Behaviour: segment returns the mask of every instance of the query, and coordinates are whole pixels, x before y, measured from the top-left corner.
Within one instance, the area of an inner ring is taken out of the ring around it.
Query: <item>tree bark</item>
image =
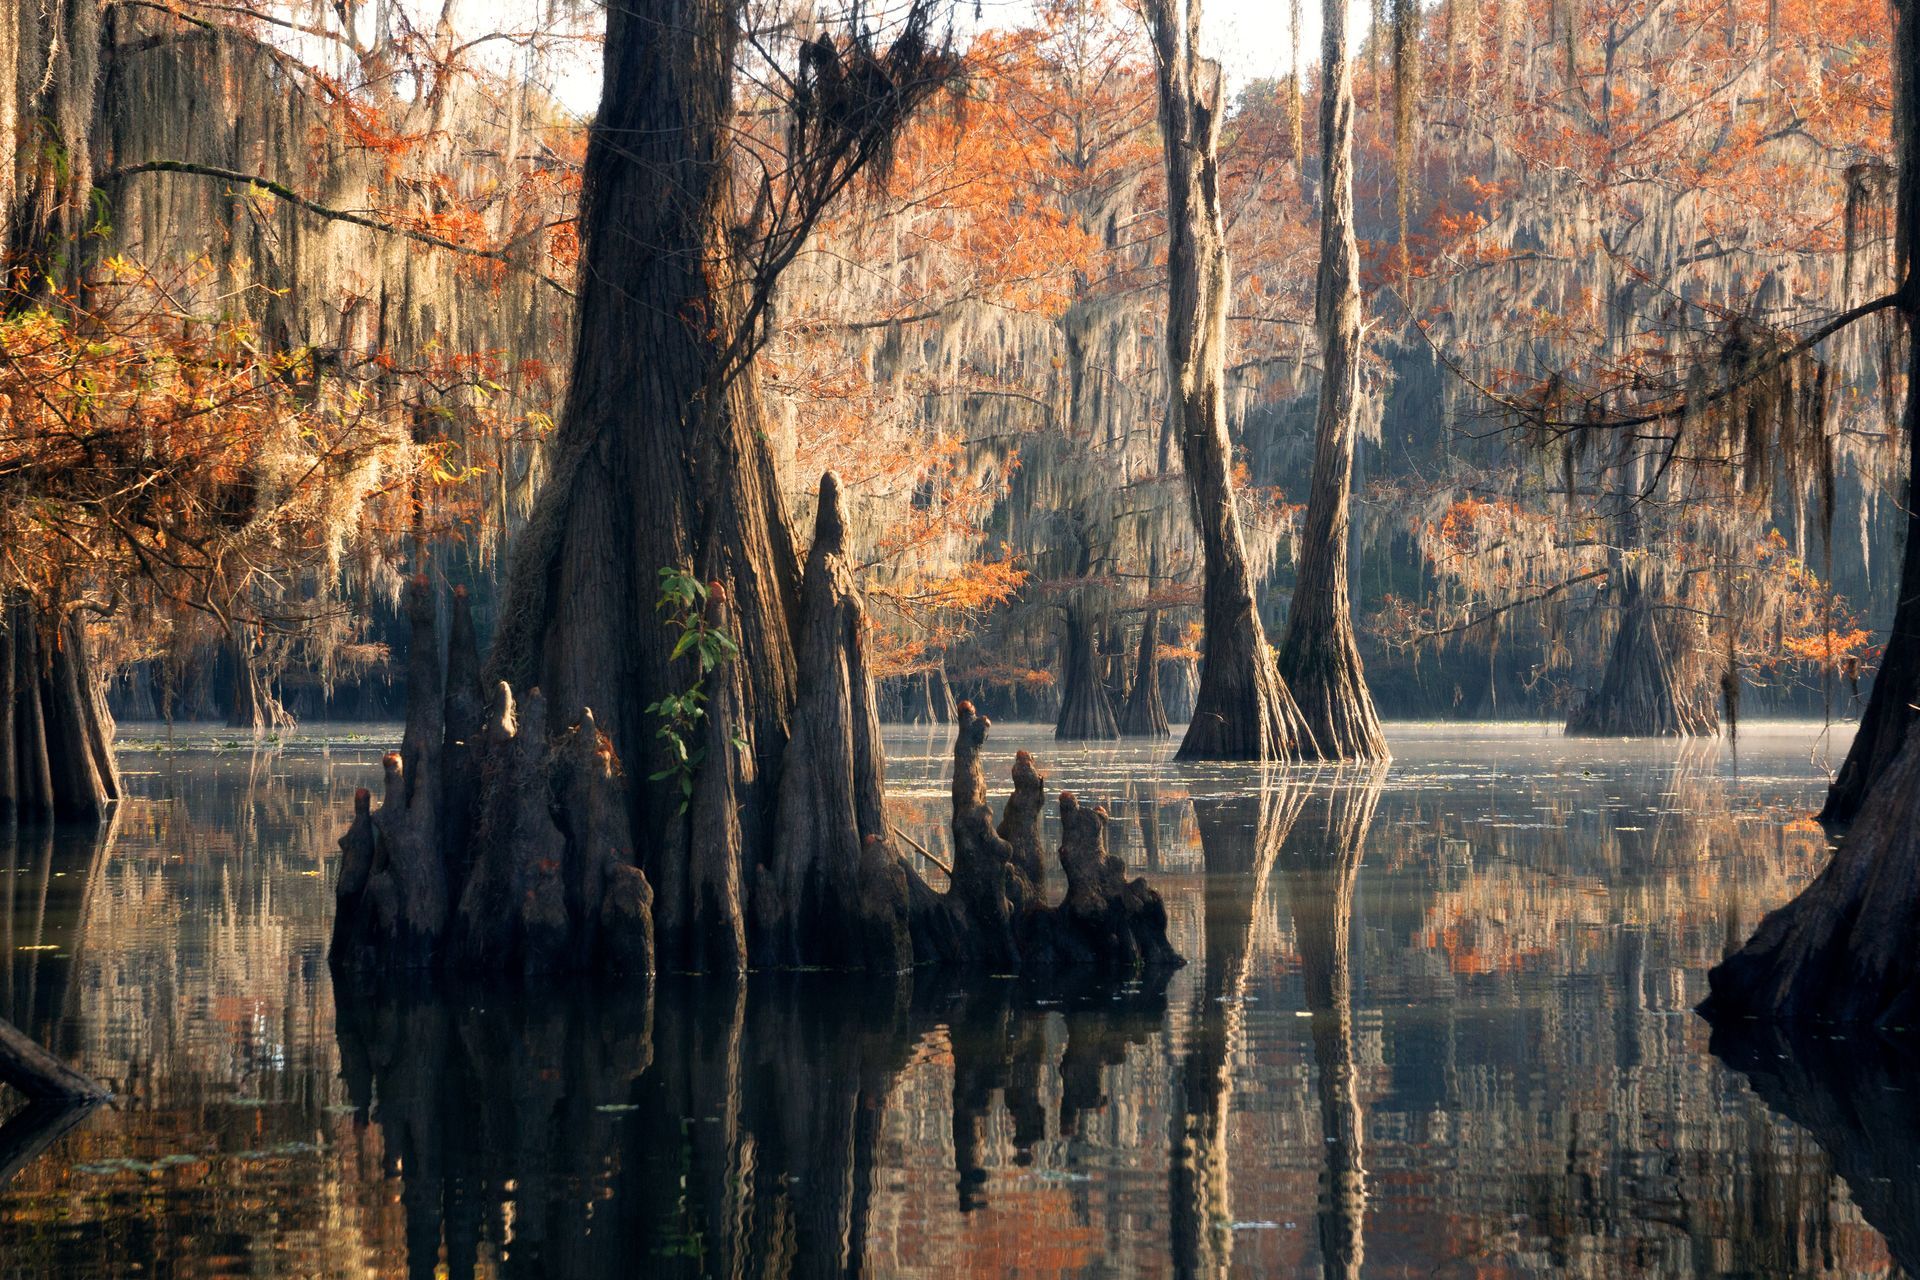
[[[1914,0],[1894,0],[1894,81],[1897,88],[1893,134],[1897,150],[1896,225],[1900,259],[1904,269],[1899,308],[1907,338],[1906,396],[1901,427],[1908,464],[1907,523],[1898,596],[1888,640],[1861,721],[1819,817],[1824,822],[1840,827],[1855,820],[1877,785],[1878,779],[1905,747],[1920,697],[1920,447],[1920,306],[1920,134],[1920,5]]]
[[[1105,740],[1120,737],[1096,647],[1098,626],[1084,603],[1075,598],[1066,605],[1062,657],[1062,696],[1055,737],[1061,740]]]
[[[584,259],[570,397],[557,434],[554,472],[513,555],[499,632],[489,659],[487,679],[545,691],[548,705],[570,717],[589,706],[628,768],[635,841],[649,879],[664,886],[671,877],[662,857],[688,848],[687,820],[673,779],[649,780],[668,765],[646,708],[692,684],[691,660],[671,656],[675,636],[656,612],[657,574],[665,567],[688,567],[721,586],[735,631],[742,766],[727,777],[712,769],[705,785],[731,787],[737,832],[720,855],[741,867],[766,861],[773,832],[774,784],[797,694],[793,635],[800,617],[798,558],[774,472],[756,374],[730,350],[745,308],[728,158],[735,126],[732,82],[739,14],[733,0],[673,0],[642,12],[617,7],[609,13],[604,98],[589,138],[582,203]],[[681,952],[678,940],[663,936],[663,949]]]
[[[1124,736],[1170,737],[1170,727],[1162,695],[1158,651],[1159,611],[1150,608],[1140,631],[1134,677],[1121,723],[1121,731]]]
[[[1158,79],[1159,110],[1167,180],[1169,433],[1178,439],[1203,552],[1205,645],[1194,712],[1178,754],[1181,759],[1294,759],[1314,753],[1312,736],[1278,670],[1258,615],[1233,486],[1224,394],[1228,268],[1220,203],[1217,151],[1223,78],[1220,66],[1197,52],[1200,0],[1147,0]]]
[[[1349,585],[1350,499],[1357,430],[1356,407],[1362,328],[1354,218],[1352,166],[1353,96],[1344,6],[1326,5],[1323,40],[1321,122],[1322,176],[1321,253],[1316,295],[1316,319],[1322,353],[1322,374],[1316,425],[1316,442],[1296,586],[1281,647],[1279,669],[1311,732],[1313,747],[1323,759],[1380,760],[1390,754],[1365,677],[1353,626]]]
[[[1681,666],[1675,659],[1671,637],[1637,569],[1628,565],[1619,570],[1627,577],[1619,622],[1600,683],[1568,720],[1565,733],[1572,736],[1615,737],[1711,736],[1718,730],[1719,720],[1713,700],[1704,688],[1687,684]]]

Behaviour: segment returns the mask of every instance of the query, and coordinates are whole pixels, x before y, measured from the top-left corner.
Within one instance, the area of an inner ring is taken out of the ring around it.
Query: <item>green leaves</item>
[[[706,716],[706,678],[714,669],[738,656],[738,643],[722,629],[709,624],[706,614],[710,588],[690,572],[673,565],[659,570],[660,592],[656,607],[679,633],[670,652],[671,662],[691,658],[696,672],[692,684],[649,705],[645,710],[662,721],[655,734],[665,746],[666,766],[649,776],[655,782],[677,781],[682,799],[679,812],[684,815],[691,802],[695,776],[705,756],[705,747],[696,736]],[[736,731],[729,740],[737,750],[746,751],[746,739]]]

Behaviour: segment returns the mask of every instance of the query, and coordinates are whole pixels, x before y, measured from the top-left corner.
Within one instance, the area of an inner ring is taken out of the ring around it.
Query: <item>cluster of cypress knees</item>
[[[644,973],[677,966],[687,947],[656,948],[656,929],[688,927],[668,906],[685,898],[689,864],[699,884],[730,884],[743,903],[740,948],[718,948],[757,966],[824,966],[892,971],[928,964],[1010,973],[1086,964],[1119,975],[1185,963],[1167,939],[1167,914],[1159,894],[1108,851],[1106,810],[1060,792],[1062,901],[1046,903],[1040,826],[1047,780],[1027,751],[1014,756],[1011,792],[996,823],[980,760],[991,721],[960,703],[952,782],[953,863],[947,888],[938,891],[899,854],[885,813],[877,719],[868,680],[846,681],[847,658],[823,644],[818,689],[832,693],[817,707],[808,692],[808,654],[802,652],[802,691],[780,795],[781,834],[768,865],[733,867],[717,880],[698,868],[702,825],[694,813],[688,839],[655,857],[662,903],[634,851],[627,780],[612,742],[587,708],[556,734],[538,689],[519,700],[504,681],[483,701],[474,626],[464,594],[456,592],[443,680],[432,591],[417,577],[408,587],[410,698],[402,749],[385,757],[385,795],[377,810],[363,788],[344,838],[330,961],[349,977],[431,969],[453,974]],[[828,483],[806,578],[803,610],[839,622],[819,633],[859,634],[861,604],[842,565],[837,486]]]

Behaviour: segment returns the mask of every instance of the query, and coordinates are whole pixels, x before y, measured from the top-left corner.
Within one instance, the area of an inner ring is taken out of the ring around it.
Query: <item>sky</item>
[[[1227,73],[1229,94],[1251,80],[1288,75],[1293,44],[1289,28],[1290,0],[1205,0],[1202,10],[1202,51],[1221,60]],[[598,105],[601,75],[596,50],[583,50],[581,58],[553,68],[544,76],[562,103],[581,114],[591,113]],[[1035,6],[1028,0],[956,0],[956,15],[962,31],[1021,25],[1031,20]],[[507,24],[506,12],[529,9],[528,0],[466,0],[457,11],[456,26],[477,31]],[[1299,45],[1303,67],[1310,67],[1318,61],[1323,0],[1301,0],[1302,31]],[[1364,0],[1349,5],[1349,26],[1355,44],[1370,22],[1371,6]]]

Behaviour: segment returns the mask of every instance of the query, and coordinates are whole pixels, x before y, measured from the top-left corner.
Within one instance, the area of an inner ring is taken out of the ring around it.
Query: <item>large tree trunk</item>
[[[1363,670],[1353,626],[1349,584],[1350,497],[1357,430],[1355,415],[1362,333],[1352,182],[1353,96],[1344,7],[1335,3],[1325,8],[1321,100],[1322,192],[1321,256],[1315,301],[1323,368],[1317,415],[1316,444],[1296,586],[1280,651],[1279,671],[1299,705],[1318,754],[1325,759],[1385,759],[1389,753]]]
[[[1916,13],[1916,0],[1895,0],[1894,79],[1898,89],[1894,132],[1898,166],[1895,220],[1904,273],[1899,308],[1906,332],[1908,365],[1902,431],[1908,467],[1907,524],[1898,598],[1887,644],[1855,737],[1831,787],[1820,819],[1839,826],[1853,821],[1878,784],[1878,778],[1905,746],[1920,697],[1920,447],[1920,294],[1920,134],[1920,13]]]
[[[1612,737],[1712,736],[1719,728],[1719,718],[1712,698],[1703,687],[1685,678],[1685,665],[1676,659],[1672,636],[1638,571],[1629,565],[1621,570],[1626,576],[1618,626],[1601,681],[1567,720],[1566,733],[1575,736]]]
[[[1178,754],[1183,759],[1293,759],[1314,752],[1312,737],[1275,663],[1258,614],[1233,485],[1223,389],[1229,279],[1220,203],[1217,146],[1222,110],[1222,68],[1198,54],[1199,0],[1148,0],[1158,76],[1159,108],[1167,177],[1169,430],[1179,442],[1204,558],[1205,645],[1194,712]]]
[[[55,292],[70,279],[86,243],[82,233],[91,217],[92,165],[88,134],[94,115],[102,5],[13,5],[0,12],[0,273],[0,313],[10,314]],[[0,701],[0,819],[98,821],[119,791],[111,753],[112,722],[99,700],[80,625],[64,599],[37,603],[15,598],[0,601],[0,620],[8,633],[0,648],[11,660],[0,684],[11,681],[10,696]]]
[[[633,841],[650,882],[695,890],[694,881],[665,864],[688,850],[690,822],[674,779],[648,780],[670,765],[646,708],[694,683],[692,663],[671,657],[676,636],[655,610],[660,570],[687,567],[721,588],[739,649],[737,733],[747,746],[709,756],[700,785],[727,794],[735,817],[716,856],[737,863],[736,886],[771,850],[775,780],[797,692],[793,634],[799,620],[799,563],[774,473],[755,370],[733,367],[729,349],[745,307],[728,162],[735,125],[731,88],[739,18],[733,0],[674,0],[646,11],[610,10],[603,101],[589,140],[582,207],[585,255],[570,395],[556,440],[556,466],[514,555],[487,678],[524,691],[538,686],[565,725],[589,706],[623,762],[633,805]],[[669,956],[704,953],[725,940],[681,938],[681,930],[729,932],[744,904],[662,900],[660,946]]]
[[[4,610],[4,629],[0,635],[0,748],[0,820],[99,822],[120,794],[120,781],[112,751],[112,723],[92,673],[83,628],[76,617],[51,626],[33,606],[20,602]]]
[[[1056,725],[1056,738],[1063,740],[1101,740],[1117,738],[1119,734],[1096,645],[1098,626],[1083,601],[1069,600],[1065,610],[1060,712]]]

